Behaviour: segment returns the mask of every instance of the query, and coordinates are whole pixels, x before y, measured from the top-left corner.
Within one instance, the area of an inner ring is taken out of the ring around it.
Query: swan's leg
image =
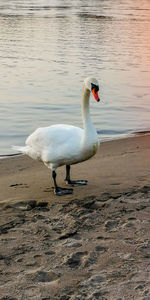
[[[72,186],[76,186],[87,185],[87,182],[89,181],[85,180],[78,180],[74,181],[70,180],[70,165],[66,165],[66,178],[65,179],[66,183]]]
[[[61,196],[63,195],[72,194],[73,193],[73,189],[71,188],[72,189],[62,188],[58,187],[56,181],[56,174],[55,170],[52,171],[52,175],[54,182],[54,194]]]

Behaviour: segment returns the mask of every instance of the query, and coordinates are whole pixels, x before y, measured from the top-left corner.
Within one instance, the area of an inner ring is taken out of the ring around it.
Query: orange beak
[[[94,87],[92,90],[92,92],[94,97],[97,102],[101,101],[100,100],[97,90],[96,92]]]

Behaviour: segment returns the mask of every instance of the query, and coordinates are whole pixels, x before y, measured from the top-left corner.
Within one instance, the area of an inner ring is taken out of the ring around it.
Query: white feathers
[[[98,140],[97,135],[90,118],[88,109],[90,93],[89,90],[91,86],[92,80],[94,84],[98,84],[97,80],[88,78],[84,82],[84,86],[82,100],[82,108],[83,124],[84,128],[82,129],[74,126],[62,124],[54,125],[48,127],[38,128],[27,138],[25,147],[21,147],[15,146],[12,148],[27,155],[34,159],[40,160],[49,168],[53,170],[60,166],[65,165],[69,165],[77,163],[85,160],[89,158],[95,154],[97,150],[98,146]]]

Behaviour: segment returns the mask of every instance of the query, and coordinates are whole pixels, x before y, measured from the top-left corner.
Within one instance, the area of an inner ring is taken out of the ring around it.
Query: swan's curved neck
[[[84,86],[83,85],[82,100],[82,117],[83,121],[84,135],[84,140],[91,139],[92,139],[92,135],[94,138],[96,134],[96,131],[93,125],[90,117],[89,108],[90,91]]]
[[[88,127],[91,122],[89,111],[89,103],[90,95],[90,91],[85,88],[85,86],[83,86],[82,97],[82,115],[83,123],[83,127],[86,131],[87,125]]]

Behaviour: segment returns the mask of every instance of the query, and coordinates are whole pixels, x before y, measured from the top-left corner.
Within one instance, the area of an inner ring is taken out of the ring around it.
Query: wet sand
[[[0,274],[0,299],[27,299],[38,300],[59,299],[63,300],[88,299],[139,299],[146,300],[150,299],[150,189],[150,135],[139,135],[139,136],[108,142],[102,143],[96,156],[86,162],[72,167],[72,179],[88,179],[88,185],[74,188],[74,194],[63,197],[53,195],[53,184],[50,172],[44,165],[25,156],[21,156],[0,160]],[[61,167],[57,173],[58,184],[64,187],[65,168]]]

